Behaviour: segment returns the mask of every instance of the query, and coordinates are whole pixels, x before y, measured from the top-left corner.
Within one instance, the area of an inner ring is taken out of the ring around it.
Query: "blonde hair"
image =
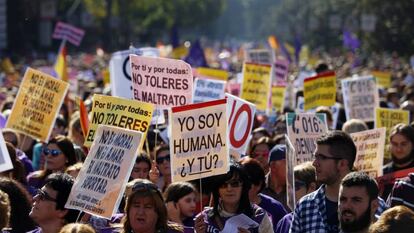
[[[90,226],[86,224],[78,223],[71,223],[66,225],[58,232],[61,233],[95,233],[95,230]]]

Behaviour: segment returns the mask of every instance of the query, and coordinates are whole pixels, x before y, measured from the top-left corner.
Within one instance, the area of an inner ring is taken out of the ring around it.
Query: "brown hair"
[[[10,212],[11,212],[10,201],[7,193],[4,192],[0,190],[0,230],[4,228],[9,226]]]
[[[71,223],[66,225],[58,232],[61,233],[95,233],[95,230],[90,226],[86,224],[78,223]]]
[[[392,233],[396,232],[401,233],[410,233],[414,232],[414,212],[407,207],[403,206],[396,206],[389,209],[382,213],[377,222],[371,225],[369,229],[369,233]]]

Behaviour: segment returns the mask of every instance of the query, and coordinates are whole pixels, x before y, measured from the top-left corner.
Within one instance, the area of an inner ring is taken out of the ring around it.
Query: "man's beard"
[[[339,217],[340,223],[340,227],[342,231],[348,233],[352,232],[356,232],[360,231],[369,227],[371,223],[371,206],[370,203],[367,209],[361,216],[361,217],[349,222],[344,222],[341,217],[340,215]],[[346,210],[341,212],[345,213],[348,212],[355,215],[356,214],[350,211]]]
[[[410,155],[407,156],[403,158],[399,159],[394,156],[392,156],[392,161],[396,164],[404,164],[411,161],[412,159],[413,161],[413,156],[411,152]]]

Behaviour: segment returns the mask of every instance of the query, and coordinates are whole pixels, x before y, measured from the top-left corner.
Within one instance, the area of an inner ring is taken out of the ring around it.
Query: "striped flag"
[[[58,22],[55,27],[54,34],[53,32],[52,38],[56,39],[60,39],[67,40],[74,45],[79,46],[85,33],[83,29],[78,28],[66,23],[60,22]]]
[[[67,56],[66,46],[64,42],[61,43],[63,43],[59,51],[56,61],[55,66],[54,64],[54,69],[57,75],[57,77],[64,81],[68,82],[68,74],[67,69],[66,54]]]

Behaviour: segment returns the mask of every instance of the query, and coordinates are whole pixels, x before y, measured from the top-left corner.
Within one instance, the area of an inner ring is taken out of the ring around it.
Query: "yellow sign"
[[[10,128],[45,142],[47,142],[53,128],[54,123],[63,101],[69,87],[69,83],[57,79],[49,75],[31,68],[28,68],[25,74],[11,112],[7,123],[6,128]]]
[[[328,73],[323,73],[316,76],[305,79],[304,84],[304,111],[321,106],[334,106],[336,99],[336,76],[334,72],[326,72]]]
[[[227,81],[228,79],[228,72],[224,70],[208,68],[200,67],[198,68],[197,69],[197,74],[200,76],[205,76],[209,78],[212,78],[220,80]]]
[[[152,104],[142,102],[135,100],[130,100],[117,97],[94,94],[93,99],[91,117],[89,124],[89,129],[84,145],[90,147],[94,139],[95,133],[99,125],[108,125],[143,132],[145,137],[150,125],[154,108]],[[143,143],[145,139],[140,142]]]
[[[270,91],[271,89],[270,82],[271,84],[271,66],[266,64],[244,63],[243,70],[243,81],[242,85],[241,98],[256,105],[257,110],[263,111],[267,110]]]
[[[277,110],[281,112],[283,112],[283,106],[285,97],[285,93],[286,87],[284,86],[272,86],[272,94],[271,99],[272,103],[272,107]]]
[[[391,87],[391,73],[389,72],[376,71],[372,71],[371,74],[376,78],[377,82],[378,85],[382,87],[387,88]]]

